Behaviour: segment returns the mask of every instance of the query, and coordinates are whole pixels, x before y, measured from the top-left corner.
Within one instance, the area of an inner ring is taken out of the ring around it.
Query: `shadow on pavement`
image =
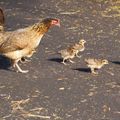
[[[120,61],[109,61],[115,64],[120,65]]]
[[[9,60],[5,57],[0,55],[0,69],[10,70],[9,69],[9,68],[11,65]]]
[[[87,72],[88,73],[89,72],[90,74],[90,69],[88,68],[77,68],[72,70],[75,70],[83,72]]]
[[[55,62],[58,62],[56,63],[61,63],[62,61],[62,59],[60,58],[52,58],[47,60]]]

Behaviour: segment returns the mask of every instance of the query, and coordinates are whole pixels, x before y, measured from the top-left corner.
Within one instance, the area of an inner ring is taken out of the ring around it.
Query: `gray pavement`
[[[54,27],[49,30],[43,38],[41,43],[37,51],[32,58],[31,61],[25,64],[19,64],[24,69],[28,69],[29,73],[25,74],[17,73],[13,71],[10,67],[9,61],[1,56],[0,59],[0,120],[120,120],[120,2],[119,0],[113,1],[115,0],[0,0],[0,7],[2,7],[5,13],[6,21],[6,30],[13,30],[27,26],[39,21],[47,17],[55,17],[61,19],[61,28]],[[74,58],[75,64],[67,63],[70,65],[64,66],[61,62],[61,56],[56,52],[78,41],[83,38],[87,41],[86,45],[86,49],[82,54],[81,52],[82,58]],[[109,65],[107,65],[100,70],[98,76],[91,75],[89,70],[85,64],[84,59],[89,57],[96,58],[104,58],[109,60]]]

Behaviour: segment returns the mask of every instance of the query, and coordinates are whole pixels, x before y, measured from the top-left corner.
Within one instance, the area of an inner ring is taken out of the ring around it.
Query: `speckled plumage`
[[[76,54],[75,52],[76,57],[80,57],[79,58],[81,57],[77,54],[80,52],[84,51],[85,50],[85,46],[83,45],[87,42],[86,41],[82,39],[78,42],[80,43],[75,43],[72,47],[76,50]]]
[[[95,72],[95,69],[100,69],[101,68],[106,64],[108,64],[108,60],[104,59],[96,59],[88,58],[90,59],[85,59],[85,63],[86,62],[88,67],[90,68],[92,73],[94,74],[98,74],[99,73]]]
[[[61,56],[63,59],[62,63],[66,65],[65,60],[69,60],[71,63],[75,63],[70,59],[73,59],[75,56],[75,52],[76,52],[74,48],[70,47],[69,48],[62,50],[61,50],[58,52],[62,55]]]

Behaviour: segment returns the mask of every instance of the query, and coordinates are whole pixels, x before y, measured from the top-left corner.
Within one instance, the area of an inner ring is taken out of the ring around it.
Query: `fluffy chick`
[[[69,60],[69,62],[73,63],[75,62],[70,59],[73,59],[75,56],[76,50],[74,48],[70,47],[69,48],[62,50],[61,50],[57,53],[60,53],[62,58],[63,58],[62,64],[63,63],[65,65],[66,65],[65,60]]]
[[[83,39],[82,38],[79,42],[79,43],[74,44],[73,47],[76,51],[75,55],[77,55],[75,56],[79,58],[82,57],[78,55],[78,53],[84,51],[85,49],[85,45],[83,45],[87,42]]]
[[[20,61],[21,63],[25,63],[30,61],[32,61],[26,58],[31,58],[32,56],[36,51],[34,48],[32,51],[30,51],[28,55],[24,57],[22,57]]]
[[[103,67],[105,64],[108,64],[108,60],[104,59],[96,59],[88,58],[90,59],[85,59],[85,63],[86,62],[88,67],[91,69],[91,73],[96,74],[98,74],[98,72],[95,72],[95,69],[99,69]]]

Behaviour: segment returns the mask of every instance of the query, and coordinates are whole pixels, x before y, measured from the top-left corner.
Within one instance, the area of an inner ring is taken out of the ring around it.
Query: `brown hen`
[[[55,25],[60,26],[60,21],[58,19],[52,18],[47,18],[42,21],[35,24],[22,29],[14,30],[16,31],[7,32],[3,32],[0,36],[0,53],[8,58],[12,61],[13,65],[14,68],[15,66],[18,70],[20,72],[25,73],[29,71],[27,70],[23,70],[19,67],[18,63],[23,57],[32,56],[35,50],[38,46],[41,40],[41,39],[44,35],[49,29],[51,26]]]

